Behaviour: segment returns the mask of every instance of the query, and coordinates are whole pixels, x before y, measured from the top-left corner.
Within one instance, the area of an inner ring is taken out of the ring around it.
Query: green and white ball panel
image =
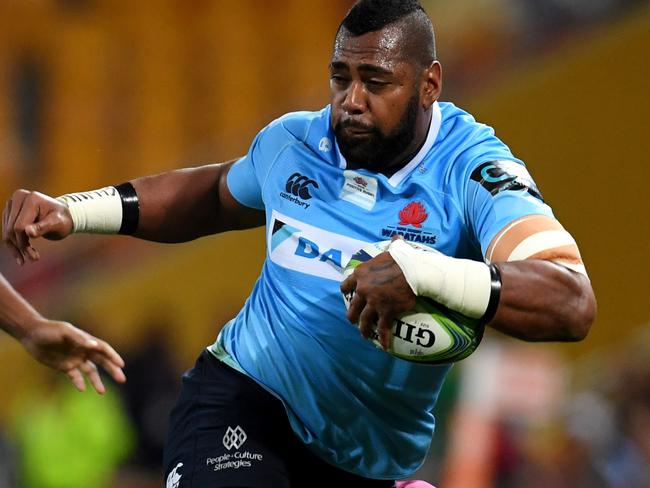
[[[429,363],[437,363],[457,361],[466,357],[474,351],[480,342],[481,337],[476,333],[483,330],[478,323],[442,307],[426,297],[418,297],[414,309],[396,319],[392,328],[392,339],[389,353],[406,360]],[[376,345],[380,347],[378,341]]]
[[[393,322],[391,342],[386,352],[402,359],[415,362],[431,364],[450,363],[466,358],[478,347],[482,338],[483,325],[476,321],[452,311],[425,297],[417,297],[414,308],[400,316]],[[386,251],[390,241],[383,241],[369,245],[355,253],[344,270],[344,277],[349,276],[357,266]],[[371,340],[376,346],[381,348],[377,334]],[[345,306],[349,307],[351,296],[344,296]],[[429,248],[412,244],[418,248],[438,252]]]

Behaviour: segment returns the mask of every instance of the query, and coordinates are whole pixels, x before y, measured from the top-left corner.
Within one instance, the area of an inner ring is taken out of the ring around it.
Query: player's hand
[[[352,274],[341,283],[341,292],[347,295],[353,294],[347,315],[350,322],[357,323],[362,335],[367,339],[371,338],[376,328],[381,345],[385,350],[389,347],[393,320],[399,315],[409,310],[415,305],[416,297],[406,280],[402,271],[388,252],[384,252],[372,259],[357,266]]]
[[[124,361],[114,349],[105,342],[66,322],[53,321],[42,318],[30,327],[28,334],[22,338],[21,342],[27,351],[38,361],[65,374],[79,391],[85,391],[86,387],[84,376],[87,376],[91,384],[98,393],[102,394],[106,391],[99,374],[97,367],[101,366],[117,383],[124,383],[126,379],[122,369],[124,365]]]
[[[16,261],[21,265],[27,260],[36,261],[41,257],[38,252],[32,245],[30,239],[42,237],[52,240],[63,239],[73,231],[73,221],[67,206],[53,198],[38,192],[34,192],[20,189],[14,192],[12,196],[7,202],[3,211],[2,232],[2,240],[9,248]]]

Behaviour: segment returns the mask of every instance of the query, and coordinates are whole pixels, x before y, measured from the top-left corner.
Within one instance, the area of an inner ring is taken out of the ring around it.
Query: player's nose
[[[363,84],[354,80],[349,85],[346,91],[341,107],[345,112],[351,115],[356,115],[364,113],[367,109],[365,88]]]

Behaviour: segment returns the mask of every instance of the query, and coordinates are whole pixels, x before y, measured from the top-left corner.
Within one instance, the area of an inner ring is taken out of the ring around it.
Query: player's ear
[[[439,99],[442,88],[442,70],[441,65],[438,61],[434,61],[424,69],[421,96],[422,104],[424,109],[429,109],[433,103]]]

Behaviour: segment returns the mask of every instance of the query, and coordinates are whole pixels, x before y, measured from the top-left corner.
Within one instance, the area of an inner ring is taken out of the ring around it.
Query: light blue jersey
[[[413,160],[391,178],[362,169],[351,171],[338,150],[330,121],[330,111],[292,113],[274,121],[257,135],[248,154],[233,166],[228,176],[229,189],[240,204],[266,211],[267,256],[259,279],[240,313],[222,331],[211,351],[266,387],[284,402],[295,433],[321,458],[343,469],[369,478],[400,479],[410,475],[422,465],[432,438],[435,422],[433,409],[449,367],[421,365],[394,358],[366,341],[347,319],[345,306],[339,290],[342,268],[354,252],[369,243],[388,239],[397,232],[408,240],[428,245],[450,256],[480,260],[495,235],[510,222],[528,214],[553,215],[542,199],[522,162],[516,159],[489,127],[476,122],[469,114],[448,103],[435,103],[427,141]]]

